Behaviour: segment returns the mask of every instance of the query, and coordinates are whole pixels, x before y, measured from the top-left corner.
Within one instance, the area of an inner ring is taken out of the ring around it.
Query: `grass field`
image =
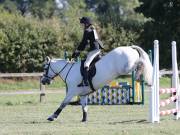
[[[0,91],[22,91],[27,90],[27,91],[31,90],[35,90],[39,89],[40,83],[40,79],[38,78],[23,78],[23,79],[16,78],[14,79],[0,79]],[[49,89],[55,89],[64,88],[65,86],[64,82],[58,77],[53,81],[54,82],[50,85],[47,85],[46,88]]]
[[[39,103],[39,95],[0,95],[0,135],[107,135],[167,135],[176,135],[180,133],[180,120],[178,121],[173,120],[173,116],[165,116],[161,118],[161,122],[159,125],[158,123],[154,124],[148,122],[148,100],[149,94],[146,89],[145,96],[145,105],[116,105],[94,106],[90,105],[88,113],[88,122],[84,123],[81,122],[82,115],[81,106],[72,106],[70,105],[65,108],[60,116],[56,121],[52,122],[48,122],[46,118],[55,111],[62,100],[65,94],[65,90],[58,90],[61,92],[57,94],[47,94],[44,103]],[[0,89],[0,92],[7,92],[8,89],[16,91],[17,90],[23,90],[31,86],[34,90],[34,86],[38,88],[39,81],[36,80],[27,82],[27,79],[25,82],[21,81],[17,82],[8,80],[0,84],[0,88],[5,88],[6,85],[6,89]],[[162,78],[160,82],[163,87],[167,87],[170,83],[170,79],[166,78]],[[52,86],[48,89],[55,88],[56,90],[60,87],[62,88],[64,84],[59,84],[57,79]],[[24,87],[18,87],[18,85],[22,86]],[[30,84],[34,82],[34,85]]]
[[[40,82],[39,78],[29,78],[19,79],[15,78],[17,79],[0,79],[0,91],[12,91],[19,90],[17,91],[26,90],[35,90],[39,89]],[[64,88],[65,86],[64,82],[58,77],[56,78],[55,79],[51,85],[46,86],[46,89],[57,89]],[[164,77],[160,79],[160,82],[161,86],[166,87],[170,87],[170,78],[166,77]],[[126,81],[130,83],[131,85],[131,78],[129,77],[125,77],[120,79],[119,79],[116,81],[122,82]]]
[[[46,101],[43,103],[39,103],[39,95],[22,95],[4,96],[0,96],[0,135],[87,135],[137,135],[177,135],[180,131],[180,120],[178,121],[173,120],[173,116],[166,116],[162,118],[160,124],[152,124],[147,121],[148,115],[148,94],[146,91],[145,105],[118,105],[108,106],[110,105],[102,106],[89,106],[88,117],[88,122],[84,123],[80,122],[82,116],[81,107],[79,106],[72,106],[70,105],[65,108],[60,116],[56,121],[52,122],[48,122],[46,119],[57,107],[62,100],[65,94],[65,90],[58,94],[50,94],[46,95]]]

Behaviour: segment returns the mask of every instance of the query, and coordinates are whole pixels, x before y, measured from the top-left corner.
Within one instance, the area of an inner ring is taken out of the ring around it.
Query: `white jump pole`
[[[151,89],[150,107],[150,114],[149,121],[153,123],[157,122],[158,124],[160,121],[160,102],[159,96],[160,92],[159,85],[159,45],[158,40],[155,40],[154,43],[154,55],[153,72],[153,83]],[[177,112],[177,115],[176,113],[175,118],[176,120],[180,118],[180,93],[179,78],[177,62],[176,46],[176,42],[174,41],[170,44],[172,44],[172,68],[173,72],[172,79],[172,89],[175,88],[177,100],[175,104],[175,112]],[[172,110],[174,110],[173,108]]]
[[[153,76],[152,80],[153,78],[152,82],[150,100],[150,110],[149,110],[150,112],[149,121],[153,123],[155,122],[159,122],[159,118],[160,120],[159,115],[159,42],[158,40],[154,40],[154,55],[153,70]]]
[[[180,116],[180,111],[179,113],[180,107],[180,99],[179,95],[180,97],[179,82],[179,76],[178,71],[177,60],[177,56],[176,51],[177,53],[176,48],[176,42],[174,41],[172,41],[171,45],[172,43],[172,68],[173,72],[172,79],[172,87],[176,89],[176,94],[178,98],[177,99],[176,104],[175,102],[176,106],[177,115],[175,115],[175,119],[177,120]]]

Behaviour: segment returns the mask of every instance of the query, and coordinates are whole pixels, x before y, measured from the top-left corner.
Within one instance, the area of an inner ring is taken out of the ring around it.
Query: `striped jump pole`
[[[177,121],[180,117],[180,91],[179,76],[178,71],[177,58],[176,43],[174,40],[172,43],[172,67],[173,71],[172,82],[172,88],[173,86],[176,90],[176,96],[179,96],[177,97],[176,106],[177,114],[174,116],[176,116],[175,118]]]
[[[155,40],[154,43],[154,54],[153,73],[153,83],[151,89],[150,107],[149,111],[150,109],[149,121],[153,123],[157,122],[158,124],[160,121],[160,116],[168,115],[170,114],[174,114],[176,120],[180,118],[180,96],[179,83],[179,79],[177,63],[176,44],[176,43],[174,40],[172,43],[172,72],[173,70],[172,79],[172,88],[168,88],[160,89],[159,86],[159,44],[158,40]],[[161,108],[171,103],[172,102],[176,103],[175,104],[175,108],[167,110],[160,111],[160,106]],[[160,94],[164,94],[167,93],[171,93],[172,96],[165,100],[160,101]]]

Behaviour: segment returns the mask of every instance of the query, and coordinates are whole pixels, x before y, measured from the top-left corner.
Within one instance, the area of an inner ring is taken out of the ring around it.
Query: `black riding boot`
[[[88,80],[88,67],[85,67],[83,74],[83,80],[78,86],[78,87],[87,86],[89,85]]]

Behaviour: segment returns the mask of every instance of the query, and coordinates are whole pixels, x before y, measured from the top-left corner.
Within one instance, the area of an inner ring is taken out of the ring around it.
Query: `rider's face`
[[[86,28],[86,24],[82,23],[81,22],[81,27],[84,28]]]

